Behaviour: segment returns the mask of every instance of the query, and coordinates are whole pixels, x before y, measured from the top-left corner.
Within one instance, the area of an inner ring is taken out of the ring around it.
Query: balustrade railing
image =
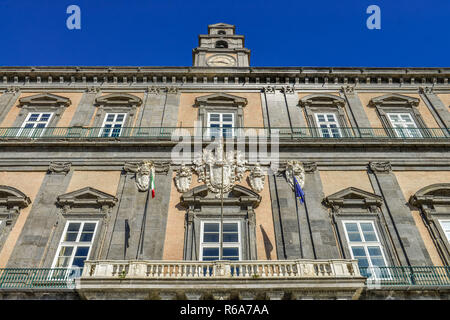
[[[224,278],[244,279],[273,278],[323,278],[346,277],[360,277],[359,271],[356,260],[281,260],[277,261],[216,261],[212,262],[194,261],[86,261],[82,277],[85,278],[117,278],[176,279],[201,279]]]
[[[436,128],[359,128],[355,127],[327,128],[302,127],[294,128],[284,128],[280,127],[266,128],[249,127],[243,128],[221,128],[167,127],[134,127],[112,128],[90,127],[48,127],[46,128],[0,128],[0,139],[83,139],[87,140],[96,139],[128,139],[169,140],[177,136],[186,136],[195,137],[202,140],[210,140],[217,136],[222,136],[226,138],[254,138],[258,137],[267,138],[278,136],[280,140],[325,139],[394,139],[398,140],[425,139],[450,139],[450,129]]]

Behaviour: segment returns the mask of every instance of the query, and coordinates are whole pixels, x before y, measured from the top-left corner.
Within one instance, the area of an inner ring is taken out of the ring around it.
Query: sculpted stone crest
[[[183,193],[188,191],[190,187],[192,179],[192,176],[191,169],[185,166],[186,165],[181,165],[181,166],[175,177],[175,183],[177,188],[179,192],[183,192]]]
[[[304,187],[305,181],[305,170],[301,162],[296,160],[290,160],[292,161],[287,161],[285,175],[288,182],[293,190],[294,190],[294,175],[301,187],[302,188]]]
[[[263,190],[265,181],[265,176],[264,172],[260,166],[256,165],[252,170],[249,177],[249,181],[250,185],[253,190],[254,191],[259,193]]]
[[[151,161],[146,161],[139,163],[133,163],[129,162],[125,163],[124,168],[125,171],[135,173],[136,184],[139,191],[146,191],[149,189],[150,179],[150,175],[155,176],[155,164]]]
[[[236,182],[240,182],[246,170],[244,156],[240,151],[228,151],[224,153],[223,144],[219,144],[215,151],[215,155],[211,149],[204,149],[202,155],[198,155],[194,161],[194,170],[198,175],[198,181],[206,183],[210,191],[215,193],[219,193],[223,187],[223,192],[225,193],[230,191]],[[223,182],[222,179],[222,168],[223,170]]]
[[[147,191],[149,187],[150,180],[150,176],[152,173],[154,177],[155,168],[154,167],[153,162],[149,161],[146,161],[140,165],[137,172],[136,173],[136,182],[137,186],[140,191]]]
[[[191,167],[183,164],[177,172],[174,180],[178,191],[184,193],[190,189],[192,178],[192,170],[198,175],[198,182],[204,182],[208,187],[209,191],[215,193],[218,198],[223,185],[223,192],[227,193],[238,183],[242,180],[245,172],[250,170],[246,165],[247,163],[242,152],[233,150],[225,152],[222,144],[219,144],[215,150],[208,149],[204,149],[202,153],[198,153],[195,158]],[[251,170],[249,178],[249,183],[252,189],[256,192],[260,192],[264,189],[265,172],[258,163]],[[223,175],[223,183],[222,180],[222,173]]]

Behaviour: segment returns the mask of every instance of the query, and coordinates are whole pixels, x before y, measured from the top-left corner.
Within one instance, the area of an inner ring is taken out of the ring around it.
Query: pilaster
[[[66,169],[58,170],[54,170],[55,167],[63,167],[56,163],[52,163],[49,167],[48,173],[45,177],[36,197],[32,204],[32,208],[9,260],[7,266],[10,268],[32,268],[39,267],[43,259],[50,260],[45,257],[48,245],[52,239],[52,233],[58,220],[58,210],[55,203],[59,194],[63,194],[67,188],[71,179],[73,171],[68,163],[63,164]],[[49,265],[40,267],[51,267]]]
[[[368,165],[375,177],[384,201],[395,231],[395,235],[391,235],[397,237],[406,256],[406,262],[413,266],[423,266],[432,265],[432,262],[421,237],[406,201],[396,178],[392,170],[390,162],[372,162]]]

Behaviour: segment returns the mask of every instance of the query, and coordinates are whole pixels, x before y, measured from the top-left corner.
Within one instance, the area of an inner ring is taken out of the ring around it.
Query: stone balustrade
[[[360,277],[359,269],[356,260],[301,260],[256,261],[216,261],[212,262],[198,261],[86,261],[83,273],[81,278],[117,278],[128,279],[132,278],[147,279],[215,279],[221,278],[228,279],[260,279],[283,278],[327,278]]]

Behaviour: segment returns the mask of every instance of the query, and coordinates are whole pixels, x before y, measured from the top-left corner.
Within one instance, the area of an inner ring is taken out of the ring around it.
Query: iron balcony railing
[[[390,266],[388,267],[359,267],[361,275],[367,278],[366,283],[368,287],[375,287],[379,286],[383,287],[390,286],[448,286],[450,290],[450,267],[446,266],[407,266],[409,267],[401,266]]]
[[[217,128],[209,127],[205,128],[185,127],[123,127],[119,128],[85,127],[58,127],[36,128],[13,128],[0,128],[0,139],[94,139],[129,139],[170,140],[176,136],[190,136],[206,140],[222,136],[226,138],[263,137],[271,138],[278,134],[280,140],[334,139],[389,139],[404,140],[427,139],[450,139],[450,129],[436,128],[358,128],[354,127],[326,128],[299,127],[295,128],[278,127],[266,128],[251,127],[239,128]]]
[[[80,276],[81,271],[76,270],[69,268],[4,268],[0,270],[0,289],[70,289],[75,287],[75,279]]]

